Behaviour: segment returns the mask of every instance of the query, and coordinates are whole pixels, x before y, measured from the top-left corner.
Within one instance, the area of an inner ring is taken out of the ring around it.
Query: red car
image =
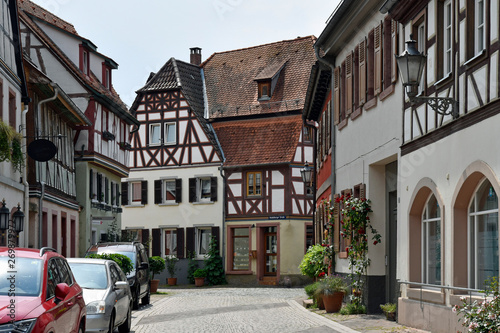
[[[33,249],[0,247],[0,333],[6,332],[61,333],[85,333],[86,315],[86,309],[82,290],[75,280],[66,259],[51,248]]]

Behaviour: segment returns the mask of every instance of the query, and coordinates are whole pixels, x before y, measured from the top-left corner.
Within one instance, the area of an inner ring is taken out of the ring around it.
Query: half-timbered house
[[[497,151],[500,140],[497,126],[500,121],[499,83],[499,2],[495,0],[446,1],[433,0],[429,1],[390,1],[381,9],[390,13],[393,19],[400,23],[400,36],[406,41],[412,36],[419,51],[428,56],[418,94],[427,97],[449,97],[458,102],[456,116],[439,114],[424,102],[410,103],[407,96],[402,104],[402,134],[398,197],[400,201],[398,220],[398,277],[402,286],[398,306],[398,319],[401,323],[437,332],[450,332],[465,331],[451,307],[461,303],[459,297],[465,294],[473,300],[480,295],[477,290],[485,288],[485,281],[491,277],[500,277],[498,194],[500,190],[500,164]]]
[[[119,66],[110,58],[98,52],[95,44],[77,33],[74,26],[28,0],[19,0],[22,42],[25,54],[33,69],[33,81],[32,125],[33,133],[57,144],[59,153],[55,160],[43,162],[32,162],[30,193],[33,213],[30,223],[37,232],[31,245],[38,247],[48,245],[67,255],[75,254],[73,245],[69,248],[68,244],[77,244],[76,253],[83,255],[90,244],[114,235],[121,227],[121,210],[119,198],[121,191],[121,178],[128,176],[128,139],[131,126],[139,124],[113,89],[112,71]],[[65,208],[72,210],[69,214]]]
[[[2,44],[0,48],[0,168],[0,200],[5,199],[5,208],[10,210],[11,216],[19,206],[24,213],[27,221],[29,212],[26,208],[28,204],[28,184],[26,180],[26,169],[21,149],[26,146],[23,115],[27,109],[29,99],[28,96],[22,57],[21,43],[19,36],[19,26],[17,5],[15,0],[1,0],[0,5],[0,40]],[[0,246],[6,246],[8,230],[0,230]],[[16,240],[20,246],[27,246],[25,239],[26,232],[21,232]]]
[[[341,1],[316,42],[315,47],[318,62],[311,73],[304,114],[305,120],[316,122],[316,216],[318,241],[328,241],[335,249],[335,272],[346,276],[351,272],[348,256],[350,238],[341,236],[341,227],[343,219],[341,203],[335,200],[343,195],[370,199],[373,212],[370,216],[371,223],[381,236],[382,243],[374,245],[372,240],[368,242],[368,257],[371,263],[366,272],[365,289],[361,292],[369,313],[380,312],[380,304],[397,301],[398,287],[396,279],[397,184],[398,157],[401,140],[401,113],[399,109],[402,97],[394,55],[398,49],[398,37],[397,24],[388,16],[377,11],[385,1],[358,2],[360,1]],[[324,211],[332,206],[333,214]]]
[[[312,198],[301,178],[300,171],[306,161],[311,163],[313,158],[312,138],[304,127],[301,115],[310,71],[315,60],[313,46],[315,38],[310,36],[231,51],[215,53],[202,64],[205,77],[208,100],[208,116],[217,134],[225,157],[223,172],[225,183],[225,226],[224,231],[226,274],[229,280],[255,284],[275,284],[287,280],[296,283],[301,277],[298,267],[307,247],[312,241]]]
[[[133,133],[131,141],[130,174],[128,178],[123,179],[121,203],[124,208],[123,227],[128,234],[139,240],[151,239],[151,254],[161,256],[174,255],[181,259],[195,253],[195,259],[202,260],[208,251],[211,237],[219,239],[223,220],[223,183],[220,170],[223,158],[214,130],[205,117],[205,105],[203,73],[196,59],[201,56],[200,48],[192,48],[192,64],[171,58],[157,73],[152,74],[144,86],[138,90],[132,109],[141,125],[138,131]],[[181,260],[177,276],[180,283],[186,283],[187,261]]]

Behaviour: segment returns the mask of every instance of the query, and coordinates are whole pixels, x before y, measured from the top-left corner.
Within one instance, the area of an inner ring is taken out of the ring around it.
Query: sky
[[[327,22],[340,0],[153,0],[31,0],[73,25],[80,36],[89,39],[98,47],[97,51],[109,57],[119,64],[118,69],[113,71],[113,86],[126,104],[131,106],[136,96],[135,92],[144,85],[151,72],[156,72],[172,57],[189,63],[191,47],[202,47],[202,62],[215,52],[221,52],[312,35],[319,37]]]

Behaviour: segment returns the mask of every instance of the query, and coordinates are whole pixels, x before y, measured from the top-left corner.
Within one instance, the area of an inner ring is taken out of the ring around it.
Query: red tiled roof
[[[70,33],[79,36],[74,26],[70,23],[62,19],[50,12],[36,4],[28,0],[18,0],[18,4],[19,8],[23,10],[23,11],[40,19]]]
[[[312,66],[316,60],[313,47],[316,37],[309,36],[231,51],[215,53],[200,65],[204,71],[206,82],[210,118],[214,119],[235,116],[264,114],[302,109],[307,90],[309,77]],[[281,68],[274,92],[270,100],[266,101],[258,101],[258,95],[256,79],[272,76]]]
[[[269,117],[255,119],[243,120],[238,120],[212,123],[221,144],[222,149],[226,158],[224,165],[226,167],[259,165],[266,164],[289,163],[293,161],[302,126],[302,119],[301,115],[295,115],[291,116]]]

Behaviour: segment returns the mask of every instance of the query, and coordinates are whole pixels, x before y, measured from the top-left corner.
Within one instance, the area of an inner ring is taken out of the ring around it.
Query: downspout
[[[24,230],[24,246],[29,248],[29,237],[30,233],[29,226],[30,225],[29,220],[29,184],[27,180],[27,159],[26,157],[24,167],[22,173],[22,182],[24,186],[24,211],[25,215]],[[26,118],[29,107],[26,103],[24,109],[22,112],[21,121],[22,135],[22,139],[24,142],[22,145],[22,152],[23,156],[27,156],[27,137],[26,139],[27,133],[26,129],[27,123]]]
[[[332,203],[336,192],[336,139],[335,124],[334,117],[331,117],[332,121],[331,122],[331,143],[332,151],[331,164],[332,176],[331,193],[331,197]],[[323,64],[331,69],[331,81],[330,85],[331,99],[331,104],[334,100],[334,71],[335,65],[327,60],[319,56],[319,48],[317,44],[315,44],[314,47],[316,58]],[[333,107],[330,109],[333,110]]]
[[[39,232],[38,236],[39,248],[43,247],[42,246],[42,236],[43,214],[43,200],[45,193],[45,182],[40,180],[41,178],[41,162],[36,162],[38,166],[38,175],[40,182],[41,188],[41,192],[39,200],[38,215]],[[59,90],[58,85],[51,83],[51,85],[54,89],[54,96],[38,102],[36,110],[37,127],[36,136],[37,140],[41,135],[41,108],[42,104],[55,100],[58,96]]]

